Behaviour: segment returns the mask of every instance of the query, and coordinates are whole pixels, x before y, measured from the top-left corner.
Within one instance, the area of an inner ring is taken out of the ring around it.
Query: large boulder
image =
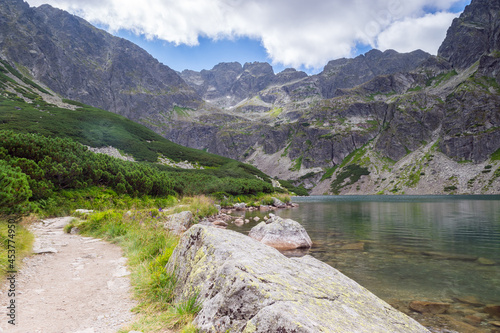
[[[198,301],[202,308],[193,322],[203,332],[356,332],[360,333],[385,332],[428,332],[425,328],[409,317],[399,312],[358,284],[330,266],[309,256],[298,258],[287,258],[278,251],[237,232],[199,225],[195,225],[184,234],[167,265],[167,270],[177,276],[177,282],[174,292],[174,301],[180,303],[197,296]]]
[[[270,223],[262,222],[251,229],[249,235],[250,237],[259,241],[265,244],[281,250],[287,250],[301,248],[309,248],[312,246],[312,242],[304,227],[294,220],[289,219],[285,219],[275,216],[270,219]]]
[[[193,215],[191,211],[184,211],[179,213],[170,215],[165,218],[164,228],[177,235],[179,235],[186,231],[191,225],[193,220]]]

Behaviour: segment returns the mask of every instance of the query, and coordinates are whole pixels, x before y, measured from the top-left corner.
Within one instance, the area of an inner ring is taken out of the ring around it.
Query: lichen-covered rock
[[[190,227],[193,220],[193,216],[192,212],[188,211],[184,211],[179,213],[170,215],[166,217],[164,224],[165,228],[170,230],[173,234],[179,235],[186,231]]]
[[[282,217],[274,216],[266,222],[262,222],[254,227],[250,231],[249,236],[265,244],[281,250],[295,249],[300,248],[309,248],[312,246],[312,242],[304,227],[294,220],[280,218]]]
[[[167,265],[167,271],[174,272],[178,280],[175,291],[175,302],[182,302],[197,295],[202,308],[193,322],[203,332],[371,332],[429,332],[412,319],[391,307],[364,288],[335,269],[309,256],[298,258],[287,258],[278,251],[239,233],[199,225],[195,225],[184,234]]]

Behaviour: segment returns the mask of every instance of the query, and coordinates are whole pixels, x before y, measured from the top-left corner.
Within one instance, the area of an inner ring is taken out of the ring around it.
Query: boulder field
[[[175,291],[175,302],[180,304],[196,296],[201,308],[193,323],[203,332],[367,332],[373,333],[380,332],[429,332],[428,330],[406,315],[396,310],[364,288],[332,267],[310,256],[299,258],[287,258],[277,250],[239,233],[203,225],[195,225],[185,232],[167,265],[167,271],[175,273],[177,280]]]

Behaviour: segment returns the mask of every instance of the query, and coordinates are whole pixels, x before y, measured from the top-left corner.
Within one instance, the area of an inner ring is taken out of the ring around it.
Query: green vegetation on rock
[[[336,179],[332,182],[331,186],[331,190],[334,194],[338,195],[343,187],[354,184],[359,180],[362,175],[369,175],[370,173],[367,168],[362,167],[356,164],[351,164],[346,167],[337,175]],[[349,179],[345,184],[344,182],[348,179]]]

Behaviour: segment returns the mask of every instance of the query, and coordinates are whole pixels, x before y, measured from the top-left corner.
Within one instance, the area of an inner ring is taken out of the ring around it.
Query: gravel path
[[[126,267],[126,260],[118,246],[96,239],[63,233],[63,226],[70,221],[71,217],[44,220],[32,226],[31,230],[36,236],[34,250],[36,254],[26,259],[22,268],[16,277],[16,326],[9,324],[6,306],[10,300],[4,286],[0,298],[0,332],[45,333],[84,333],[117,332],[120,327],[133,320],[134,314],[130,311],[136,304],[131,299],[129,273]]]

